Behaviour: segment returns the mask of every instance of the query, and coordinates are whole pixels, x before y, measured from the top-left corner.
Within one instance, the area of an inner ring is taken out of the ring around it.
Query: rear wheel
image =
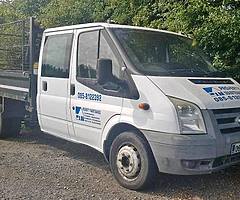
[[[110,152],[110,166],[113,174],[116,179],[119,183],[121,185],[126,188],[134,190],[138,190],[143,189],[147,187],[150,187],[153,182],[154,184],[154,178],[157,173],[157,169],[156,164],[149,145],[145,139],[138,134],[133,132],[124,132],[117,137],[113,142]]]
[[[4,119],[3,114],[0,114],[0,138],[15,137],[18,135],[21,129],[21,118],[17,117],[5,118]]]
[[[21,127],[21,122],[25,115],[25,102],[23,102],[11,99],[0,97],[0,138],[15,137],[19,134]]]

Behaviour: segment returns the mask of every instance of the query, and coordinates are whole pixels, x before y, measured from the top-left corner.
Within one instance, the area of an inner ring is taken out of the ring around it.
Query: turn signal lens
[[[144,110],[149,110],[150,106],[149,104],[145,103],[141,103],[137,106],[141,109]]]

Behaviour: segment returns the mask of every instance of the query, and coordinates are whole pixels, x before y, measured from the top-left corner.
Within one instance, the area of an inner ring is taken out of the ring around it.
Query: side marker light
[[[150,109],[150,105],[146,103],[141,103],[138,105],[139,109],[145,110],[149,110]]]

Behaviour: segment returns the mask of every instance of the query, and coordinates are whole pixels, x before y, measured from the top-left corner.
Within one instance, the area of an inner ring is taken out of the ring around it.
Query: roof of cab
[[[73,25],[69,26],[65,26],[53,28],[46,29],[44,32],[46,33],[53,32],[64,31],[77,29],[90,28],[98,27],[109,28],[124,28],[133,29],[144,30],[160,32],[167,33],[184,37],[188,37],[187,36],[179,33],[163,30],[156,29],[150,28],[141,27],[137,26],[121,25],[117,24],[103,23],[87,23],[85,24]]]

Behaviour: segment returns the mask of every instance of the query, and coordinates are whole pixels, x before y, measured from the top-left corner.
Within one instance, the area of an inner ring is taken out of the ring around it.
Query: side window
[[[78,44],[77,69],[77,80],[83,84],[102,94],[112,96],[125,97],[129,97],[129,88],[128,83],[123,77],[121,68],[118,60],[113,48],[109,45],[107,37],[105,39],[105,33],[101,30],[99,31],[91,31],[82,33],[79,35]]]
[[[45,43],[43,53],[42,70],[42,74],[40,74],[44,77],[67,78],[69,77],[69,68],[71,55],[72,41],[73,35],[71,34],[62,34],[60,35],[48,36],[45,41]]]
[[[80,34],[78,44],[78,58],[77,73],[77,77],[80,78],[84,78],[95,79],[97,78],[96,71],[97,66],[98,50],[99,31],[91,31],[93,32],[88,32]]]

